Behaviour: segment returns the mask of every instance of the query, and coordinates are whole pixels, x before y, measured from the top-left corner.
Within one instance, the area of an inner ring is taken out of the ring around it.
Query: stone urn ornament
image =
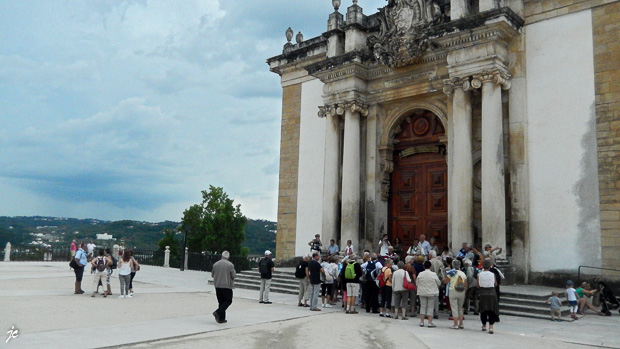
[[[341,0],[332,0],[332,3],[335,11],[339,11],[338,10],[341,4]]]
[[[303,34],[301,32],[298,32],[297,36],[296,34],[296,40],[297,44],[299,44],[303,42]]]
[[[286,35],[287,42],[290,43],[292,39],[294,34],[294,33],[290,26],[286,31],[285,35]]]

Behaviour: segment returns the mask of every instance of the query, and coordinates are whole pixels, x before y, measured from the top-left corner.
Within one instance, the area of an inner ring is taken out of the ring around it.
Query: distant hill
[[[31,244],[45,246],[68,245],[72,240],[81,241],[96,240],[97,234],[109,234],[116,240],[98,240],[97,246],[109,246],[122,241],[128,246],[150,249],[158,249],[157,243],[163,236],[164,229],[176,229],[181,222],[167,221],[156,223],[126,220],[116,221],[107,221],[95,219],[84,219],[53,217],[33,216],[29,217],[0,217],[0,250],[9,242],[13,245],[24,245]],[[276,223],[264,220],[248,220],[245,230],[246,238],[245,246],[249,248],[251,255],[263,254],[266,249],[274,251],[275,247]]]

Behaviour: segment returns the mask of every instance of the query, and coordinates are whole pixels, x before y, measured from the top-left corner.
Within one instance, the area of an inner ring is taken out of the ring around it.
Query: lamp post
[[[183,228],[183,241],[181,255],[180,271],[184,271],[185,261],[186,246],[187,236],[187,229],[189,228],[185,228],[184,230]],[[181,225],[179,225],[178,228],[179,230],[181,227]]]

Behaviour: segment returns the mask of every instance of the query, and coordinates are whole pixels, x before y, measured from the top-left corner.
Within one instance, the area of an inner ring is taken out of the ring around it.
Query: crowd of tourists
[[[133,280],[137,271],[141,270],[138,261],[134,258],[132,250],[120,248],[118,259],[110,253],[110,249],[99,249],[95,254],[95,246],[91,241],[89,244],[83,243],[76,246],[74,241],[72,244],[72,257],[70,265],[76,276],[74,294],[83,294],[86,292],[82,289],[82,285],[84,271],[88,268],[93,276],[92,287],[93,291],[91,297],[95,297],[99,292],[99,286],[103,289],[102,295],[105,297],[112,295],[111,277],[115,270],[118,270],[118,275],[120,286],[120,294],[118,298],[132,298],[134,293],[133,288]],[[77,247],[73,253],[73,246]]]
[[[334,240],[330,240],[326,256],[321,254],[322,243],[318,234],[308,244],[311,250],[296,267],[295,276],[299,281],[298,307],[307,307],[312,311],[319,311],[323,308],[332,308],[341,299],[345,314],[358,314],[358,308],[382,317],[406,320],[419,315],[421,327],[436,327],[432,319],[438,319],[440,310],[444,310],[451,314],[452,329],[464,329],[464,315],[471,311],[480,317],[483,332],[493,333],[493,326],[499,319],[499,287],[504,276],[495,264],[497,255],[501,253],[501,249],[486,245],[483,252],[466,242],[454,257],[448,248],[440,250],[433,239],[428,242],[423,234],[406,251],[398,238],[392,245],[386,233],[378,243],[379,254],[365,251],[358,256],[348,240],[346,249],[341,252]]]

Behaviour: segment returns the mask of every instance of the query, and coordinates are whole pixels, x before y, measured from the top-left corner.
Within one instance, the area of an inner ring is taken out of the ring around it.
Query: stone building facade
[[[580,266],[620,269],[620,23],[620,1],[432,0],[389,0],[378,12],[367,15],[356,0],[340,14],[340,0],[333,0],[334,12],[329,14],[325,33],[307,40],[289,30],[282,54],[267,60],[271,71],[280,74],[283,96],[277,248],[277,258],[291,258],[308,252],[308,242],[319,232],[325,242],[334,237],[342,247],[350,239],[357,250],[375,250],[382,233],[403,239],[405,248],[422,233],[457,251],[462,242],[500,246],[518,282],[539,282],[573,273]],[[598,274],[598,269],[586,269],[587,273]],[[609,276],[620,274],[604,271]]]

